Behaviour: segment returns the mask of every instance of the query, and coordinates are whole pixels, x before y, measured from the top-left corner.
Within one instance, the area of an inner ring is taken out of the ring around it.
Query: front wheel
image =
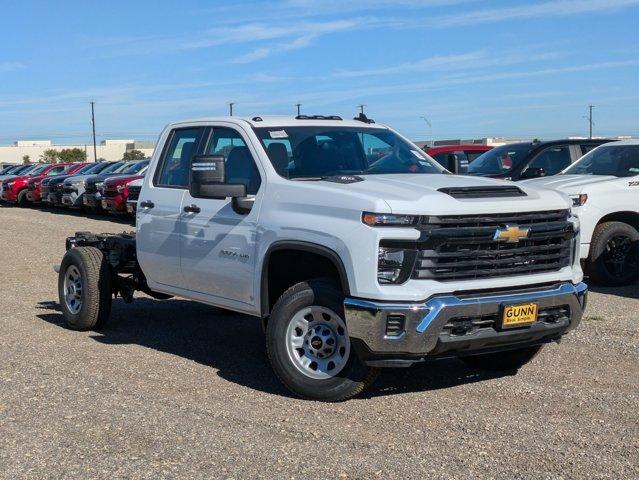
[[[360,393],[374,381],[378,374],[378,370],[364,365],[352,349],[343,315],[343,295],[332,283],[322,280],[313,280],[299,283],[288,289],[277,301],[268,322],[266,332],[267,350],[270,362],[277,376],[288,389],[302,398],[324,401],[343,401]]]
[[[29,206],[29,202],[27,198],[28,190],[24,189],[18,193],[17,198],[17,203],[19,207],[24,207],[22,208]]]
[[[631,225],[621,222],[606,222],[597,226],[594,232],[591,245],[589,268],[589,272],[593,280],[600,285],[609,286],[620,286],[632,283],[639,275],[639,232]]]
[[[481,370],[494,371],[508,371],[517,370],[529,362],[538,354],[542,347],[542,345],[500,352],[462,357],[462,359],[467,365]]]

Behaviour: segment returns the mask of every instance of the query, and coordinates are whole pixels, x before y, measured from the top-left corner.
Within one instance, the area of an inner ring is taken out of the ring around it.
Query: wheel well
[[[615,221],[624,223],[628,224],[632,226],[639,231],[639,213],[630,211],[626,211],[622,212],[615,212],[607,215],[600,219],[598,225],[606,222],[610,222]]]
[[[303,244],[287,247],[278,247],[271,251],[267,255],[262,274],[261,297],[261,303],[262,317],[267,317],[278,298],[289,288],[297,283],[315,278],[328,278],[334,280],[337,285],[341,286],[344,294],[348,295],[348,283],[343,265],[336,253],[324,247],[307,245]]]

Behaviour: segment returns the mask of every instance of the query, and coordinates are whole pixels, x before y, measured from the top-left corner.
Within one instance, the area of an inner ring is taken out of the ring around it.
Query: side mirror
[[[455,174],[459,174],[463,175],[468,173],[468,163],[467,159],[461,159],[458,155],[454,153],[450,153],[447,157],[447,169]]]
[[[246,186],[243,184],[229,184],[225,182],[225,160],[223,156],[217,155],[209,155],[207,156],[194,156],[191,163],[189,189],[191,196],[195,198],[210,198],[214,199],[239,198],[246,197]]]
[[[527,169],[523,172],[522,173],[520,177],[522,179],[530,179],[534,178],[545,177],[546,175],[545,169],[541,167],[537,167],[539,168],[529,168]]]

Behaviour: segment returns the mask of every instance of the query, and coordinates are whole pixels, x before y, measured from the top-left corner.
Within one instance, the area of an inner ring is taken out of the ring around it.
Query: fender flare
[[[260,307],[261,317],[264,318],[270,314],[269,303],[268,273],[271,254],[277,251],[284,250],[296,250],[316,254],[328,259],[334,265],[338,272],[341,286],[346,296],[350,295],[350,290],[347,273],[342,260],[338,253],[331,249],[325,246],[310,242],[300,241],[291,241],[285,240],[275,242],[269,246],[265,253],[262,265],[260,284]]]

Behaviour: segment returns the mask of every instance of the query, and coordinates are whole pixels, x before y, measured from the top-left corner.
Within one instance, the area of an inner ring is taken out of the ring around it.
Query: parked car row
[[[129,184],[143,178],[149,163],[148,160],[91,163],[69,163],[18,165],[6,166],[0,170],[0,198],[5,202],[16,204],[22,207],[37,205],[72,208],[95,212],[102,211],[118,214],[131,214],[135,212],[135,202],[129,198]]]

